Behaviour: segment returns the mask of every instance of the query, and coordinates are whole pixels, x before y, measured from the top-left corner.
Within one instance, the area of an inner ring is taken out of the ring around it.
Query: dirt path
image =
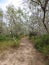
[[[16,50],[17,49],[6,50],[2,53],[0,55],[0,65],[44,65],[44,63],[42,57],[41,55],[40,57],[40,54],[36,52],[36,48],[35,50],[32,44],[28,39],[29,38],[22,38],[21,40],[20,47]]]

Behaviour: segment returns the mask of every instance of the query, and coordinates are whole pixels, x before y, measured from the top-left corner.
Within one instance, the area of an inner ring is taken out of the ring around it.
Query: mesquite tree
[[[48,9],[49,0],[29,0],[30,4],[32,4],[31,6],[34,6],[36,3],[37,8],[39,5],[41,9],[43,14],[42,22],[44,26],[46,31],[47,31],[48,34],[49,32],[48,28],[45,22],[46,14],[49,8]],[[33,3],[34,3],[35,4],[33,4]]]

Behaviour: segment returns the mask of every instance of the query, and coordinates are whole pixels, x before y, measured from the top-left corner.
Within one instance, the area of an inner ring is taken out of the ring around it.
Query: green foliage
[[[11,35],[0,35],[0,41],[6,41],[14,39],[13,38],[13,37],[12,33]],[[20,39],[21,38],[17,35],[14,35],[14,36],[16,39]]]
[[[49,55],[49,35],[47,34],[48,35],[38,36],[40,37],[36,36],[35,39],[35,47],[41,52],[45,55],[47,55],[45,56]]]
[[[34,36],[34,37],[38,35],[37,34],[36,32],[30,32],[29,35],[30,38]]]
[[[11,37],[9,36],[4,35],[0,35],[0,41],[11,40]]]
[[[14,36],[14,40],[12,36],[13,35],[0,35],[0,49],[2,49],[10,47],[14,48],[18,48],[20,44],[19,42],[20,38],[18,36]]]
[[[13,48],[18,48],[20,44],[19,43],[19,39],[16,39],[16,43],[14,40],[4,41],[0,42],[0,48],[1,50],[6,48],[10,48],[8,47]]]

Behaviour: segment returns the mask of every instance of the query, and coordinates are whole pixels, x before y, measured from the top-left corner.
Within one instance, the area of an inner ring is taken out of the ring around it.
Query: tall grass
[[[0,49],[4,49],[4,48],[12,47],[12,48],[16,48],[19,47],[20,44],[19,43],[20,38],[16,36],[14,37],[14,39],[13,38],[12,36],[9,35],[0,35]],[[15,40],[14,40],[15,39]]]

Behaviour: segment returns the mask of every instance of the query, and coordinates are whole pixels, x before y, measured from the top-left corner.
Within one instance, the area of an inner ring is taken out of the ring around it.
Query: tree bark
[[[43,11],[43,24],[48,34],[49,34],[48,28],[47,27],[45,23],[45,19],[46,13],[46,8],[49,0],[45,0],[45,3],[43,7],[41,5],[41,7]]]
[[[45,23],[45,17],[46,11],[43,11],[44,15],[43,13],[43,24],[48,34],[49,34],[49,32],[47,27]]]

